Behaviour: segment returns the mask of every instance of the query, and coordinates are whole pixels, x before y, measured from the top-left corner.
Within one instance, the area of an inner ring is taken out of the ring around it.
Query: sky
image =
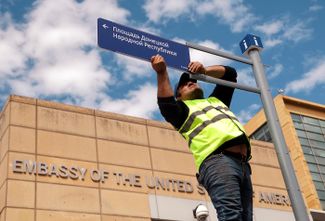
[[[272,96],[282,93],[286,95],[322,104],[325,104],[325,27],[325,2],[320,0],[276,0],[270,1],[248,0],[13,0],[0,0],[0,106],[1,108],[10,94],[21,95],[138,117],[162,121],[157,104],[157,94],[156,75],[150,63],[99,48],[97,44],[97,19],[102,18],[174,41],[181,43],[190,42],[241,56],[239,42],[249,33],[259,36],[265,48],[261,51],[262,62],[267,65],[265,71]],[[206,66],[217,64],[231,66],[237,69],[239,83],[256,87],[254,76],[251,66],[191,49],[190,54],[192,61],[199,61]],[[263,107],[259,95],[236,89],[231,106],[233,111],[244,124]],[[170,81],[174,85],[182,72],[169,68]],[[200,83],[207,96],[215,86],[209,83]]]

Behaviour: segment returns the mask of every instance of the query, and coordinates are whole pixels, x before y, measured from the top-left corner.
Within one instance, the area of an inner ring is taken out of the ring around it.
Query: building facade
[[[325,211],[325,105],[310,102],[282,95],[278,95],[274,100],[280,123],[290,154],[295,169],[299,184],[308,208],[321,211]],[[273,142],[267,126],[267,122],[263,111],[259,111],[245,126],[246,132],[253,139]]]
[[[169,124],[165,123],[52,102],[31,98],[16,96],[10,96],[2,109],[0,117],[0,221],[73,221],[77,220],[88,221],[166,221],[170,220],[195,221],[192,210],[199,204],[205,204],[209,211],[208,220],[217,220],[215,212],[206,191],[196,182],[194,161],[185,141]],[[273,145],[267,142],[252,140],[252,178],[254,190],[254,221],[282,220],[287,221],[294,220],[290,204]]]

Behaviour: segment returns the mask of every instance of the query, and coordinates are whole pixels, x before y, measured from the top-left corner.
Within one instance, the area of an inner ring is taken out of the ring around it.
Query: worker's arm
[[[229,107],[231,102],[234,91],[234,88],[221,85],[216,85],[216,86],[213,91],[209,97],[213,96],[214,97],[218,98],[220,100],[226,105]],[[223,76],[219,79],[236,83],[237,81],[237,73],[235,69],[231,67],[227,66],[224,66],[225,70],[225,72]]]
[[[226,71],[225,67],[220,65],[216,65],[205,67],[200,62],[196,62],[196,61],[194,62],[190,62],[188,66],[189,71],[195,74],[197,73],[207,75],[216,78],[222,78],[224,75]]]
[[[162,98],[165,97],[173,97],[174,95],[174,93],[170,83],[169,77],[168,75],[166,63],[163,57],[159,55],[154,55],[156,56],[152,56],[151,59],[152,68],[156,71],[157,75],[157,93],[158,97]]]

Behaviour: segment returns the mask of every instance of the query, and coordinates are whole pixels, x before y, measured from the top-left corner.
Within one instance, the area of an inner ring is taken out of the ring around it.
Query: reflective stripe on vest
[[[183,101],[189,109],[189,114],[179,131],[187,141],[191,151],[193,154],[197,168],[198,169],[203,160],[224,143],[243,134],[244,129],[235,116],[229,109],[228,107],[215,97],[210,97],[206,99],[188,100]]]
[[[226,107],[219,106],[217,107],[209,106],[205,108],[201,111],[197,111],[193,113],[189,116],[189,118],[185,123],[181,130],[180,129],[180,133],[182,133],[187,132],[190,128],[190,127],[194,121],[195,117],[197,117],[199,115],[207,113],[208,111],[213,109],[224,110],[230,110]]]

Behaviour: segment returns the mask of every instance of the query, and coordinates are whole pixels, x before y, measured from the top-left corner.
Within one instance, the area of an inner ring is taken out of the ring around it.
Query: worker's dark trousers
[[[249,163],[243,162],[239,159],[233,156],[221,154],[215,154],[210,156],[201,164],[198,178],[200,183],[204,186],[208,193],[217,212],[218,220],[221,221],[252,221],[252,185],[250,175],[251,175],[251,171]]]

